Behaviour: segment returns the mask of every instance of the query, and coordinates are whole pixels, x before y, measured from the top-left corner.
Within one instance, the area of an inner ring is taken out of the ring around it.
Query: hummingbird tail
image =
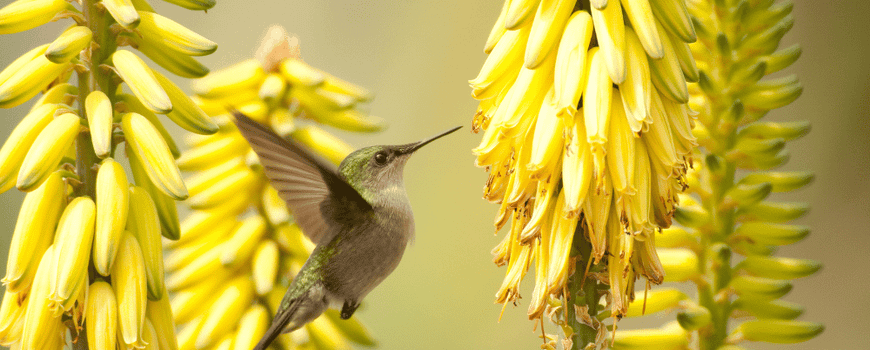
[[[300,299],[297,298],[290,301],[290,304],[285,308],[279,310],[272,323],[262,338],[254,348],[254,350],[265,350],[276,338],[282,334],[298,308]]]
[[[285,297],[278,309],[271,325],[266,332],[263,337],[254,348],[254,350],[264,350],[279,336],[284,333],[293,331],[312,321],[323,313],[328,306],[323,286],[319,282],[300,289],[291,289]]]

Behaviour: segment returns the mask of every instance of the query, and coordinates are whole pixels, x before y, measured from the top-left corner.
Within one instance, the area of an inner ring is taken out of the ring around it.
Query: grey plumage
[[[298,144],[284,139],[240,113],[234,112],[235,123],[259,157],[265,174],[293,212],[297,223],[316,246],[310,257],[295,278],[280,305],[269,329],[254,350],[264,350],[279,334],[297,329],[319,316],[327,307],[340,305],[343,320],[351,317],[362,299],[396,268],[414,231],[413,215],[403,184],[402,171],[409,156],[422,146],[459,128],[452,129],[428,140],[399,146],[372,146],[355,151],[342,162],[338,169]]]

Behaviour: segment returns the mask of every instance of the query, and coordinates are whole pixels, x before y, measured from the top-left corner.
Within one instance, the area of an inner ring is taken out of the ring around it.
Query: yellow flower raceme
[[[215,51],[215,44],[170,20],[156,14],[146,0],[65,1],[47,0],[19,0],[0,8],[0,35],[31,29],[53,20],[72,19],[77,23],[61,32],[55,41],[30,50],[0,72],[0,107],[7,108],[19,105],[42,93],[0,149],[0,192],[16,187],[28,193],[19,213],[3,283],[7,287],[0,311],[0,344],[17,349],[69,349],[86,336],[91,349],[132,349],[147,346],[169,350],[178,349],[171,312],[163,281],[161,234],[177,240],[179,227],[174,200],[188,197],[175,161],[178,149],[154,113],[164,114],[183,128],[206,134],[217,132],[217,126],[181,91],[134,53],[138,43],[124,38],[134,36],[167,38],[166,44],[180,49],[163,52],[155,62],[173,72],[175,62],[197,62],[188,55],[204,55]],[[128,179],[122,158],[128,155],[134,179]],[[186,76],[203,76],[208,70],[200,66],[196,72],[184,72]],[[147,57],[158,57],[142,46]],[[69,84],[74,73],[77,85]]]
[[[516,302],[518,286],[527,268],[535,266],[535,287],[528,313],[531,319],[541,319],[549,308],[573,308],[559,302],[559,298],[572,299],[578,296],[564,294],[569,288],[569,276],[585,281],[587,271],[608,271],[599,280],[610,284],[610,313],[616,318],[626,315],[636,278],[644,277],[653,284],[661,283],[666,272],[653,247],[655,233],[671,224],[678,195],[685,187],[685,174],[691,163],[695,140],[691,133],[693,119],[687,106],[687,83],[698,79],[692,55],[684,54],[695,37],[691,21],[684,20],[684,0],[671,0],[669,6],[683,9],[682,13],[658,11],[652,1],[604,1],[543,0],[537,1],[507,1],[488,39],[484,50],[489,54],[478,76],[470,82],[473,97],[481,101],[472,123],[474,131],[483,131],[482,143],[473,150],[479,165],[491,173],[484,189],[484,198],[500,205],[495,222],[497,231],[508,224],[511,232],[494,251],[496,264],[507,264],[508,273],[496,297],[498,303]],[[592,250],[579,257],[574,247],[581,247],[588,240]],[[564,326],[569,322],[550,315],[550,319]],[[575,265],[576,261],[590,262],[586,265]]]
[[[186,182],[190,195],[191,214],[181,222],[181,235],[177,241],[166,242],[167,288],[172,295],[172,309],[179,328],[179,345],[181,349],[250,349],[263,336],[292,278],[306,261],[314,246],[304,235],[274,188],[270,186],[254,153],[228,117],[227,106],[232,106],[281,134],[305,145],[321,157],[336,164],[352,151],[350,147],[315,124],[321,123],[353,131],[375,131],[382,127],[381,121],[357,109],[359,104],[372,99],[369,92],[310,66],[299,58],[295,38],[289,38],[281,28],[272,28],[259,51],[259,60],[248,60],[217,71],[193,83],[194,101],[220,125],[219,131],[211,136],[191,135],[189,141],[190,149],[179,158],[179,169],[191,172]],[[326,349],[347,348],[351,342],[366,345],[374,342],[357,319],[339,320],[337,315],[328,314],[288,336],[280,337],[273,347],[285,349]]]

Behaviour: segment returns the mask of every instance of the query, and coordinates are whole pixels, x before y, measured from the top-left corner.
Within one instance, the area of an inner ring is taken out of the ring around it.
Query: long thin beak
[[[402,154],[410,154],[414,152],[425,145],[442,137],[452,133],[463,127],[463,126],[458,126],[451,129],[433,137],[426,140],[415,143],[410,144],[400,150]]]

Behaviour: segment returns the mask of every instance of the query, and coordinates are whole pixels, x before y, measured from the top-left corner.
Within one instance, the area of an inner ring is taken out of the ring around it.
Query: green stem
[[[598,313],[600,295],[598,292],[598,281],[592,278],[584,278],[584,274],[588,263],[591,258],[591,243],[585,239],[582,229],[578,229],[575,233],[575,248],[579,251],[579,255],[575,265],[575,273],[568,279],[568,293],[570,298],[567,304],[567,323],[574,330],[573,350],[583,350],[590,344],[594,344],[599,330],[579,321],[575,312],[575,307],[588,307],[588,313],[593,320]]]

